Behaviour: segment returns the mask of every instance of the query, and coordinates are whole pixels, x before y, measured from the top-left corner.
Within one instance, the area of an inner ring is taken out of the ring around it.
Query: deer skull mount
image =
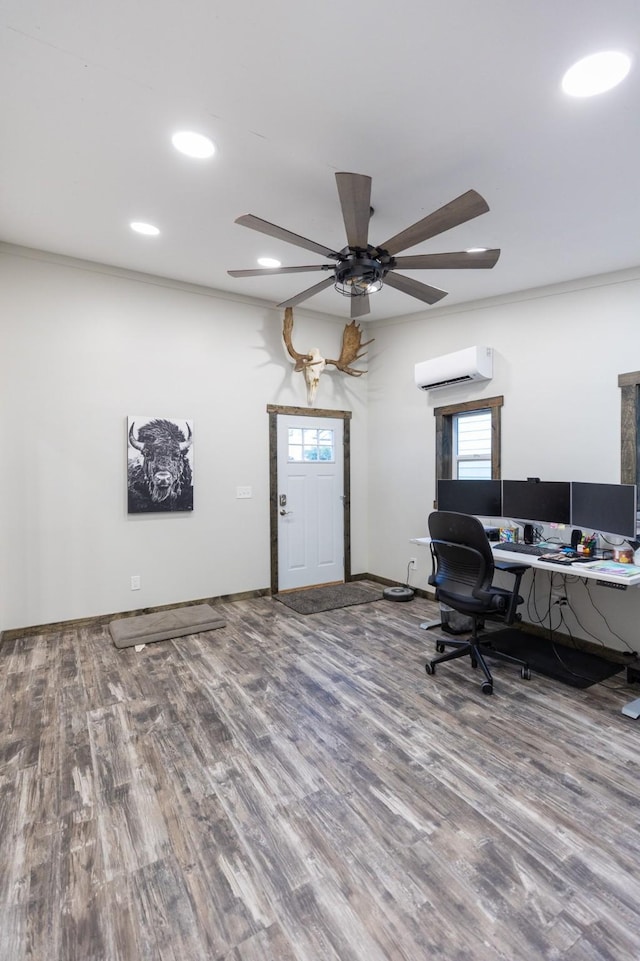
[[[322,358],[319,348],[313,347],[305,355],[296,351],[292,343],[293,317],[293,309],[289,306],[285,311],[283,326],[283,338],[288,353],[295,363],[294,370],[303,372],[307,387],[307,401],[309,407],[313,406],[320,380],[320,376],[327,366],[334,366],[341,371],[352,376],[360,376],[368,371],[355,369],[350,365],[362,357],[367,352],[363,349],[374,340],[362,343],[362,332],[355,320],[345,326],[343,333],[340,356],[338,360]]]

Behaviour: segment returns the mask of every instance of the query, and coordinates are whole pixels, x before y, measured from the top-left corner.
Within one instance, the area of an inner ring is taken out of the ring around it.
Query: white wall
[[[0,245],[0,438],[3,453],[0,486],[0,629],[29,626],[265,588],[270,582],[268,508],[268,403],[305,406],[304,380],[293,372],[281,342],[281,312],[210,291]],[[412,536],[424,534],[435,493],[435,406],[502,394],[502,476],[618,482],[620,478],[620,397],[618,373],[640,369],[640,269],[457,308],[426,310],[404,320],[370,325],[366,377],[350,378],[332,370],[323,375],[317,406],[352,411],[352,570],[405,582],[409,556],[419,555],[419,567],[410,582],[423,587],[430,569],[427,552],[408,543]],[[130,414],[193,418],[195,429],[195,508],[193,514],[129,516],[126,511],[126,416]],[[567,616],[573,634],[623,649],[628,644],[639,651],[640,590],[621,593],[594,587],[590,598],[577,580],[568,590],[581,623]],[[413,385],[414,362],[474,344],[488,344],[495,349],[493,381],[425,394]],[[344,322],[297,309],[294,341],[300,351],[315,345],[335,357]],[[236,486],[252,486],[253,499],[237,500]],[[142,591],[130,592],[130,575],[141,575]],[[612,633],[591,601],[608,619]]]
[[[294,373],[281,341],[282,312],[203,290],[0,245],[0,311],[2,335],[0,358],[0,437],[3,451],[0,496],[0,629],[4,630],[266,588],[270,584],[268,424],[267,403],[306,406],[303,375]],[[128,414],[194,419],[194,514],[127,515],[126,498],[126,418]],[[316,406],[352,411],[352,572],[367,571],[366,378],[352,378],[332,369],[323,374]],[[294,342],[301,352],[317,345],[325,355],[337,357],[344,321],[296,310]],[[253,499],[236,499],[236,486],[252,486]],[[131,593],[130,575],[141,575],[142,590]]]
[[[435,407],[503,394],[502,423],[502,477],[516,479],[534,475],[546,480],[573,480],[620,483],[620,390],[616,382],[620,373],[640,369],[640,268],[629,271],[456,308],[427,310],[410,319],[376,326],[376,360],[369,373],[370,570],[380,575],[405,581],[409,556],[419,555],[419,568],[410,583],[423,586],[430,571],[429,552],[409,544],[409,537],[427,534],[426,523],[435,497]],[[640,637],[636,627],[640,613],[640,589],[623,593],[594,587],[592,597],[620,637],[615,637],[595,610],[581,582],[568,587],[583,627],[567,612],[571,633],[615,648],[640,650]],[[414,363],[476,344],[494,347],[494,378],[485,384],[463,385],[427,393],[418,390],[413,383]],[[545,582],[541,575],[537,582],[540,594]]]

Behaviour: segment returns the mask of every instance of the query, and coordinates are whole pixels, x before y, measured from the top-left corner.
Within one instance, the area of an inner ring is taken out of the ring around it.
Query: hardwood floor
[[[622,705],[639,694],[620,676],[581,692],[536,675],[526,683],[512,667],[495,663],[495,695],[485,697],[467,659],[442,665],[434,678],[424,673],[425,654],[433,652],[434,636],[418,626],[438,609],[421,597],[405,605],[384,601],[303,617],[269,597],[220,604],[227,627],[199,635],[118,652],[104,626],[6,641],[0,649],[0,955],[2,961],[330,961],[632,961],[640,956],[639,726],[619,713]]]

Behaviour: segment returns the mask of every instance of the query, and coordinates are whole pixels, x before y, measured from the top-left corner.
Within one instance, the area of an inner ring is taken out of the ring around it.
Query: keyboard
[[[504,551],[534,556],[540,556],[549,553],[549,547],[544,548],[537,545],[533,545],[516,542],[499,542],[495,544],[494,550]]]

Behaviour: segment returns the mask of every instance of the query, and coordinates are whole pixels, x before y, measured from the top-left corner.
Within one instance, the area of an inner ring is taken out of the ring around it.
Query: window
[[[475,412],[468,412],[452,415],[453,444],[452,449],[452,475],[454,479],[491,479],[491,412],[488,408]]]
[[[433,409],[436,420],[436,479],[499,479],[501,475],[500,450],[500,412],[504,397],[501,396]]]
[[[307,462],[314,461],[335,462],[334,445],[334,431],[330,429],[302,428],[293,428],[288,430],[288,462]]]

